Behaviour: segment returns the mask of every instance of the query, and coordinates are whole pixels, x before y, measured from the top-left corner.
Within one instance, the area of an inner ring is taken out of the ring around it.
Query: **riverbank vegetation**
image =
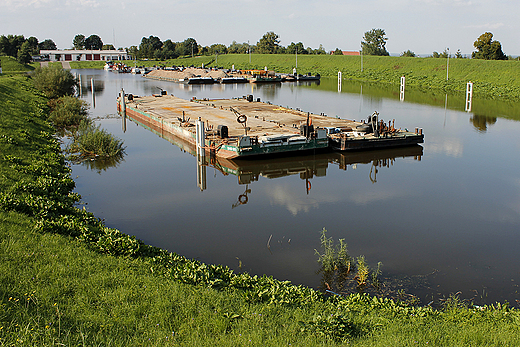
[[[68,147],[67,150],[75,160],[101,157],[106,158],[114,157],[115,158],[121,158],[124,153],[125,148],[121,139],[119,139],[108,132],[99,125],[95,126],[91,120],[81,120],[77,128],[72,133],[72,141]]]
[[[494,60],[466,59],[448,59],[380,56],[304,55],[297,55],[298,72],[304,74],[319,74],[323,77],[337,77],[338,71],[342,72],[343,79],[349,80],[371,82],[399,86],[401,77],[405,76],[407,86],[411,86],[426,90],[432,89],[444,92],[464,92],[468,81],[474,82],[474,95],[483,98],[492,98],[515,101],[520,100],[520,62],[513,60],[500,61]],[[291,73],[296,64],[296,56],[285,54],[227,54],[225,55],[191,57],[165,60],[149,60],[133,62],[130,65],[145,66],[189,66],[222,67],[226,69],[260,69],[266,68],[281,73]],[[75,62],[70,64],[74,68],[91,68],[95,65],[101,69],[104,63]]]
[[[32,75],[32,80],[35,87],[42,92],[49,98],[48,106],[50,107],[49,120],[61,134],[66,136],[72,139],[71,143],[67,146],[67,150],[75,161],[100,157],[105,159],[112,157],[121,159],[124,153],[123,141],[117,138],[99,126],[95,126],[93,121],[88,116],[88,106],[86,102],[73,96],[77,85],[77,81],[71,73],[60,66],[52,66],[43,68],[38,67]]]
[[[460,302],[455,295],[440,308],[414,306],[401,302],[358,293],[346,296],[326,295],[312,289],[264,276],[253,276],[246,273],[234,273],[225,266],[206,264],[150,246],[115,229],[106,227],[102,221],[78,206],[81,198],[73,192],[74,184],[53,127],[48,121],[49,113],[47,97],[33,87],[30,77],[18,75],[12,77],[0,76],[0,280],[0,345],[17,345],[208,346],[313,346],[519,345],[520,338],[517,333],[520,313],[504,303],[480,307]],[[341,245],[336,256],[329,254],[331,262],[346,260]]]

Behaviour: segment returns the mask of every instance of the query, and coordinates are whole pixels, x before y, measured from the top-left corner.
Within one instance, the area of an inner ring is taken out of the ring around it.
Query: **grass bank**
[[[2,68],[2,72],[4,75],[23,74],[31,71],[35,69],[37,65],[33,64],[29,65],[20,64],[15,58],[7,56],[0,56],[0,64]]]
[[[441,309],[408,306],[402,303],[359,294],[343,297],[326,297],[313,290],[264,276],[260,277],[234,273],[224,266],[204,264],[149,246],[116,230],[105,227],[101,221],[76,206],[80,198],[72,192],[74,185],[53,129],[47,121],[48,114],[47,99],[33,89],[28,76],[0,77],[0,284],[0,345],[13,346],[96,345],[127,346],[406,346],[428,345],[433,346],[519,345],[520,312],[499,304],[483,307],[464,307],[455,298]]]
[[[448,92],[465,91],[467,81],[473,81],[475,95],[491,98],[511,99],[516,101],[520,100],[520,61],[515,60],[501,61],[495,61],[472,59],[449,59],[449,67],[446,59],[434,58],[386,57],[368,56],[363,56],[363,71],[361,67],[361,56],[310,55],[298,55],[298,73],[306,73],[319,74],[323,76],[336,76],[340,70],[344,79],[394,84],[399,86],[401,76],[405,76],[407,85],[415,86],[425,89],[433,88]],[[283,73],[291,73],[296,64],[296,56],[289,55],[254,54],[250,56],[245,54],[226,54],[228,55],[194,57],[163,61],[140,61],[136,64],[146,66],[161,65],[208,66],[230,68],[234,65],[238,69],[263,69],[266,65],[268,69]],[[75,62],[70,64],[73,68],[102,67],[102,62]],[[445,80],[449,71],[449,80]]]

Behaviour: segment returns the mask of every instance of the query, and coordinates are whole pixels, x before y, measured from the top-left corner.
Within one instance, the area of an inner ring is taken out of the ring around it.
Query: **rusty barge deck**
[[[197,138],[197,121],[202,124],[203,132],[202,149],[218,157],[230,159],[269,154],[293,154],[297,152],[313,150],[325,150],[333,148],[342,150],[355,149],[363,149],[400,146],[421,143],[423,138],[422,134],[398,131],[388,136],[390,132],[375,135],[358,130],[365,125],[358,122],[309,113],[255,100],[251,96],[233,99],[199,99],[186,100],[172,96],[162,95],[139,97],[128,95],[124,98],[118,97],[118,110],[130,118],[148,126],[161,134],[168,133],[196,146]]]

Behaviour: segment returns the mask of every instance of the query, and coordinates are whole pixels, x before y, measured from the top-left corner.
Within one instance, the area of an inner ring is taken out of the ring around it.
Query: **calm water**
[[[464,298],[474,298],[478,304],[507,300],[513,304],[519,298],[520,268],[517,262],[520,246],[520,122],[506,118],[520,119],[518,105],[474,99],[472,112],[464,112],[464,95],[438,95],[408,90],[404,102],[399,102],[399,88],[343,83],[342,92],[338,93],[336,79],[324,80],[319,84],[192,86],[150,80],[137,76],[90,70],[78,70],[83,82],[82,98],[92,103],[92,96],[86,82],[93,78],[96,89],[93,117],[116,116],[116,95],[121,88],[135,95],[148,95],[159,91],[159,87],[181,98],[230,98],[250,94],[279,105],[356,120],[363,119],[377,110],[384,120],[396,119],[395,126],[410,129],[421,126],[426,134],[423,147],[358,154],[311,155],[284,160],[261,160],[239,164],[240,175],[224,174],[222,169],[206,168],[204,191],[197,182],[197,158],[148,130],[127,120],[125,133],[120,118],[101,119],[102,126],[125,141],[127,156],[113,168],[97,168],[92,165],[75,165],[72,170],[78,188],[89,210],[105,220],[107,225],[136,236],[145,242],[204,262],[225,264],[237,271],[272,275],[277,278],[316,287],[320,284],[319,266],[315,250],[320,248],[320,231],[325,227],[333,240],[345,239],[351,256],[364,255],[369,264],[383,263],[383,276],[419,285],[405,287],[408,291],[420,296],[424,303],[457,292]]]

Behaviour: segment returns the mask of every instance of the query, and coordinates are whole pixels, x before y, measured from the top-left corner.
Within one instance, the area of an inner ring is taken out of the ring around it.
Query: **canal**
[[[205,262],[224,264],[236,271],[271,275],[276,278],[317,288],[323,286],[317,252],[321,251],[320,234],[323,227],[336,244],[344,238],[351,258],[363,255],[371,268],[382,262],[382,278],[389,287],[419,296],[423,305],[457,293],[462,298],[483,304],[506,300],[517,306],[519,299],[520,268],[516,262],[520,247],[520,107],[512,103],[473,98],[472,111],[465,111],[465,96],[406,89],[404,102],[400,101],[399,87],[343,82],[340,93],[336,79],[322,79],[320,84],[214,85],[193,86],[146,79],[138,75],[118,74],[101,70],[71,70],[82,77],[81,97],[93,105],[91,115],[107,130],[125,141],[126,153],[123,159],[106,165],[89,161],[73,166],[73,177],[87,209],[113,227],[155,246]],[[311,154],[294,158],[247,161],[234,166],[198,167],[196,158],[183,148],[128,120],[124,124],[116,113],[116,98],[121,88],[135,95],[157,94],[162,89],[180,98],[231,98],[251,94],[263,101],[333,117],[362,120],[377,110],[384,121],[395,119],[397,128],[424,128],[425,142],[422,146],[402,149],[348,154]],[[96,91],[92,97],[91,80]]]

